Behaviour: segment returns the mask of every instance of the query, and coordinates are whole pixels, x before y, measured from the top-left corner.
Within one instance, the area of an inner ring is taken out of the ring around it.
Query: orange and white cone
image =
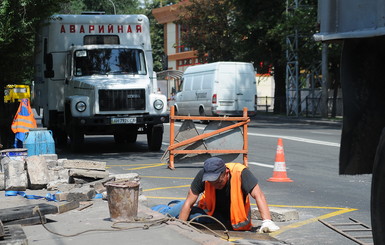
[[[273,172],[273,176],[271,178],[267,179],[267,181],[274,182],[292,182],[294,181],[287,177],[286,169],[286,165],[285,161],[283,143],[281,137],[280,139],[279,137],[278,141],[276,153],[275,163]]]

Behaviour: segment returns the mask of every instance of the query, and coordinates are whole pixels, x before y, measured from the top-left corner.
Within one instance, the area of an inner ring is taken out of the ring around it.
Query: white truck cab
[[[148,18],[143,15],[55,15],[42,25],[37,37],[37,42],[35,62],[35,98],[33,105],[37,109],[44,108],[43,125],[51,129],[57,144],[66,143],[69,135],[72,149],[76,150],[83,141],[86,134],[91,135],[112,134],[117,143],[135,142],[138,134],[147,134],[148,145],[150,150],[159,150],[162,144],[163,124],[169,120],[165,95],[157,93],[157,82],[153,67],[152,53]]]

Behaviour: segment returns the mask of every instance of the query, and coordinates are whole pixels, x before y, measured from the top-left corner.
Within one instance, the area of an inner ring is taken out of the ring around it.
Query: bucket
[[[129,221],[136,217],[137,217],[138,209],[139,184],[137,181],[131,181],[125,180],[127,181],[121,181],[109,182],[105,184],[107,191],[107,196],[110,215],[111,220],[115,222],[118,221]]]
[[[26,135],[25,139],[23,143],[23,147],[28,149],[28,156],[44,154],[55,154],[55,145],[54,140],[52,136],[52,131],[45,128],[34,128],[29,130],[30,131],[26,133]]]

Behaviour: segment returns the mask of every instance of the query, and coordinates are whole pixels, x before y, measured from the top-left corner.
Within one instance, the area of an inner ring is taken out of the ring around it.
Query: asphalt
[[[177,220],[172,220],[161,214],[153,211],[147,207],[141,202],[138,203],[138,212],[136,221],[117,223],[113,222],[110,217],[110,208],[107,201],[100,199],[93,199],[85,209],[76,208],[62,213],[48,214],[45,215],[47,222],[44,226],[40,224],[19,226],[11,225],[3,222],[7,235],[4,241],[0,239],[0,245],[5,244],[35,244],[48,245],[57,244],[64,245],[69,244],[73,245],[82,244],[128,244],[181,244],[185,245],[194,244],[267,244],[265,245],[286,244],[271,237],[267,234],[258,234],[254,232],[239,233],[235,232],[230,232],[230,240],[228,241],[208,231],[203,232],[187,225]],[[64,204],[60,202],[47,201],[46,199],[28,199],[21,196],[6,196],[4,191],[0,191],[0,215],[10,211],[17,212],[24,209],[28,206],[28,210],[32,213],[32,206],[39,204],[47,204],[56,206]],[[328,120],[316,118],[292,118],[284,116],[270,115],[265,115],[261,113],[253,118],[251,123],[261,120],[284,123],[293,123],[297,122],[322,125],[333,125],[337,127],[341,126],[341,120]],[[34,195],[45,196],[48,191],[40,190],[27,190],[25,194]],[[225,237],[225,234],[218,235]]]

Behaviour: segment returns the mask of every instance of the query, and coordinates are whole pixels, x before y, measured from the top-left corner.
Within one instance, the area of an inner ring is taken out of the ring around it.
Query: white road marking
[[[248,162],[248,164],[259,166],[269,168],[274,168],[274,165],[261,163],[253,162]]]

